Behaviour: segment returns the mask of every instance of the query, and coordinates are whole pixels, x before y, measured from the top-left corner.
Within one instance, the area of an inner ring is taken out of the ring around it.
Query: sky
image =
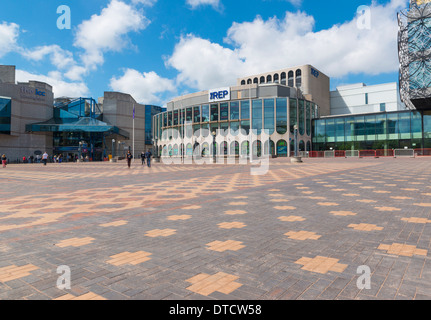
[[[102,97],[105,91],[116,91],[131,94],[138,103],[164,106],[175,97],[189,93],[235,85],[237,78],[307,64],[311,64],[331,78],[331,91],[341,85],[359,83],[370,85],[398,81],[399,63],[397,49],[397,13],[408,7],[408,0],[351,1],[280,0],[44,0],[2,0],[0,14],[0,64],[17,66],[16,81],[38,80],[52,85],[55,97],[80,97],[95,98]]]

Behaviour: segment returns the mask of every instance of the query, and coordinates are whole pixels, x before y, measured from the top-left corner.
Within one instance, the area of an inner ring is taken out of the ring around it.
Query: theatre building
[[[288,156],[294,148],[294,133],[297,129],[299,149],[312,151],[312,119],[330,113],[330,97],[329,78],[317,69],[308,65],[238,79],[237,86],[214,89],[178,97],[167,104],[167,111],[153,117],[153,129],[159,155],[177,157],[198,155],[209,156],[214,154],[228,156],[247,156],[251,153],[258,155]],[[269,139],[261,139],[263,134],[269,135]]]

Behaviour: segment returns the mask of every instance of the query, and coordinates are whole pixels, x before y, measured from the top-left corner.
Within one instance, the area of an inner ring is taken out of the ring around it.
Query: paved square
[[[393,300],[431,299],[431,158],[307,159],[301,164],[291,164],[289,159],[271,159],[269,172],[256,177],[250,174],[252,165],[166,165],[156,162],[151,169],[135,161],[129,170],[125,163],[99,163],[10,165],[0,171],[0,300],[90,300],[94,299],[181,300],[207,299],[211,300],[328,299],[370,299]],[[357,288],[358,269],[366,265],[371,271],[371,289]],[[66,275],[56,272],[61,265],[70,268],[70,289],[57,288],[58,278]]]

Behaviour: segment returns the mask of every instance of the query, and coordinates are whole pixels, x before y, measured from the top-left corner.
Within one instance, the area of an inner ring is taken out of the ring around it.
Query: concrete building
[[[331,109],[330,115],[332,116],[369,113],[398,111],[406,110],[405,105],[401,102],[397,83],[390,83],[368,86],[363,83],[341,86],[340,86],[330,93],[331,101],[330,99]]]
[[[0,154],[6,154],[10,161],[14,161],[21,159],[25,156],[27,158],[36,154],[45,152],[52,153],[53,147],[53,140],[52,133],[44,133],[26,132],[26,125],[31,123],[47,121],[53,117],[53,96],[52,87],[48,84],[31,80],[27,83],[15,83],[15,66],[0,66],[0,115],[2,128],[0,132]]]

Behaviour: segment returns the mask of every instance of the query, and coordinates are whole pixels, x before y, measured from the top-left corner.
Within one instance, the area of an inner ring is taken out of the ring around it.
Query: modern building
[[[50,155],[62,155],[65,160],[81,158],[97,161],[105,160],[111,155],[115,157],[123,157],[128,150],[134,151],[135,157],[139,157],[140,153],[153,147],[152,139],[151,116],[161,111],[160,107],[143,105],[136,102],[131,95],[117,92],[105,92],[103,98],[99,98],[97,102],[91,98],[75,98],[63,97],[54,99],[54,94],[50,85],[35,81],[31,81],[27,83],[15,83],[15,66],[0,66],[0,154],[6,154],[10,162],[22,161],[23,157],[30,158],[47,151]]]
[[[153,119],[154,134],[156,138],[158,153],[162,156],[180,157],[197,155],[208,156],[216,154],[226,156],[247,156],[252,152],[257,155],[266,154],[281,156],[288,156],[294,149],[294,134],[297,126],[299,147],[303,150],[312,150],[312,119],[318,117],[319,113],[330,114],[329,78],[315,68],[307,66],[290,69],[238,79],[240,85],[204,91],[179,97],[168,103],[166,112],[156,115]],[[294,69],[296,77],[293,85],[288,77]],[[267,134],[270,139],[261,139],[262,134]],[[306,94],[301,88],[307,88]]]
[[[404,104],[401,102],[397,83],[390,83],[368,86],[363,83],[340,86],[330,93],[331,97],[331,107],[330,115],[334,116],[356,114],[361,114],[383,112],[389,112],[407,110]]]
[[[15,66],[1,66],[0,67],[0,153],[6,155],[10,161],[17,161],[24,157],[29,157],[36,154],[40,154],[46,151],[52,154],[53,150],[53,137],[52,133],[46,133],[42,134],[34,132],[26,132],[26,125],[30,123],[47,121],[53,117],[53,96],[52,87],[48,84],[35,81],[30,81],[26,83],[16,83],[15,78]]]

